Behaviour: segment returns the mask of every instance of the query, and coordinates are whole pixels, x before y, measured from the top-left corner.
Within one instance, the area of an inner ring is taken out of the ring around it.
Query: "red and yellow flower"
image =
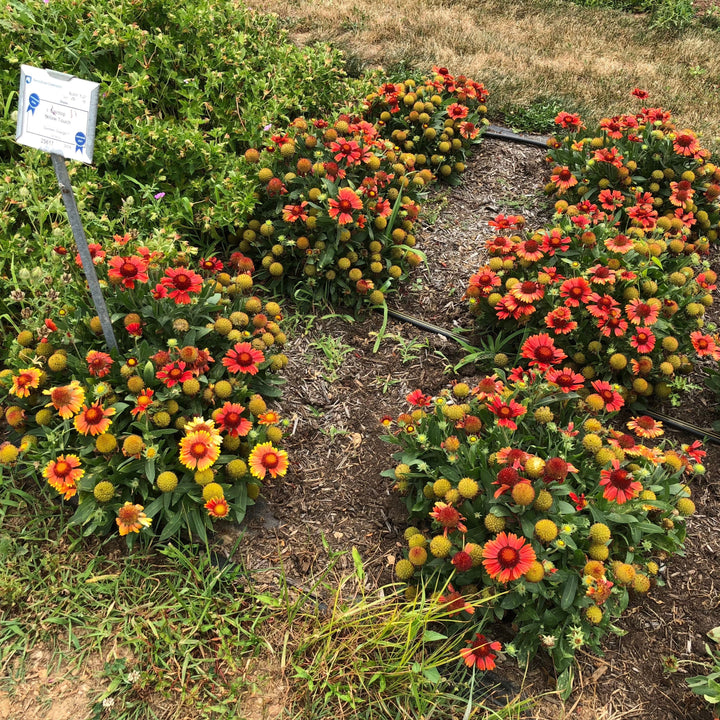
[[[213,497],[203,506],[208,510],[208,514],[210,517],[222,519],[228,516],[230,508],[227,500],[223,497]]]
[[[142,283],[148,283],[147,265],[143,258],[139,256],[132,255],[127,257],[115,256],[110,259],[108,274],[109,279],[123,285],[126,289],[135,289],[135,282]]]
[[[110,369],[114,361],[109,354],[102,352],[90,350],[85,357],[90,375],[100,378],[104,377],[110,373]]]
[[[220,410],[214,416],[219,425],[221,431],[226,432],[229,436],[234,437],[246,436],[252,428],[252,423],[241,415],[245,409],[243,405],[226,402]]]
[[[176,304],[189,304],[191,301],[190,293],[199,293],[202,288],[202,277],[193,271],[180,266],[179,268],[168,268],[159,283],[169,290],[169,297],[174,300]]]
[[[228,351],[221,363],[232,373],[246,373],[250,375],[256,375],[259,369],[258,365],[266,359],[262,351],[253,348],[250,343],[245,342],[243,343],[236,343],[232,349]]]
[[[289,466],[288,456],[286,451],[275,448],[271,442],[267,442],[256,445],[251,451],[248,462],[251,474],[262,481],[267,473],[274,478],[285,475]]]
[[[180,462],[189,469],[202,471],[212,466],[218,459],[220,452],[218,446],[209,432],[203,431],[195,431],[188,434],[180,440],[179,447],[180,451],[179,456]]]
[[[612,462],[612,470],[601,470],[601,475],[600,486],[605,488],[603,493],[603,497],[609,500],[622,504],[636,497],[642,489],[641,483],[635,480],[630,472],[624,469],[620,468],[619,460],[615,458]]]
[[[496,653],[501,650],[501,644],[497,641],[491,642],[483,634],[477,633],[475,639],[470,642],[469,646],[460,650],[460,655],[465,663],[469,667],[475,667],[481,670],[492,670],[496,667],[495,663]]]
[[[61,455],[48,463],[43,471],[43,476],[47,478],[48,484],[60,493],[67,500],[74,496],[77,492],[77,481],[81,479],[85,472],[80,466],[80,460],[78,456],[71,454],[69,455]]]
[[[488,541],[483,548],[483,564],[490,577],[502,583],[506,583],[515,580],[524,575],[536,559],[535,551],[526,541],[525,537],[519,537],[512,533],[500,532],[495,539]]]
[[[81,434],[95,436],[107,432],[112,422],[110,418],[116,413],[115,408],[104,408],[99,401],[89,406],[84,405],[78,414],[74,417],[74,425],[77,431]]]
[[[18,375],[12,377],[12,385],[8,392],[15,395],[20,398],[24,398],[29,396],[32,389],[38,388],[42,375],[41,371],[35,368],[30,368],[19,371]]]
[[[139,533],[143,527],[149,527],[153,520],[145,515],[143,506],[138,504],[133,504],[127,500],[124,505],[118,510],[118,515],[115,520],[118,526],[120,535],[124,536],[131,532]]]
[[[45,407],[54,407],[57,411],[61,418],[66,419],[73,417],[81,408],[85,400],[85,391],[80,385],[78,381],[73,380],[69,385],[56,387],[43,392],[48,395],[51,401]]]

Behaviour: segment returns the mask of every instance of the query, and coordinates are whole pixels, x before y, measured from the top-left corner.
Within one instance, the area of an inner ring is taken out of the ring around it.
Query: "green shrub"
[[[228,237],[245,222],[254,202],[254,179],[248,177],[242,151],[261,140],[267,123],[286,123],[300,113],[327,114],[344,98],[364,94],[365,84],[345,78],[341,53],[321,44],[302,50],[290,44],[274,18],[255,15],[233,0],[125,2],[121,0],[76,3],[71,0],[47,2],[9,2],[0,9],[0,52],[6,61],[0,69],[0,160],[4,180],[0,185],[0,231],[4,238],[0,252],[1,295],[14,286],[13,273],[25,253],[33,255],[33,266],[51,262],[50,247],[72,247],[73,240],[57,195],[57,184],[48,155],[13,143],[20,63],[49,68],[100,83],[94,167],[72,167],[72,179],[89,239],[99,241],[131,231],[149,237],[156,233],[178,233],[205,247]]]

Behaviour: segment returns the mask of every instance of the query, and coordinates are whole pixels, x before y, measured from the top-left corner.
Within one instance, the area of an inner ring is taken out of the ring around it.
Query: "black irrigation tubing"
[[[483,135],[484,138],[529,145],[547,150],[548,148],[547,143],[548,137],[534,137],[517,134],[507,128],[491,124]]]
[[[462,344],[466,342],[457,334],[428,322],[423,320],[396,310],[388,309],[388,316],[393,318],[413,325],[427,332],[441,335]],[[382,311],[382,307],[377,309]]]

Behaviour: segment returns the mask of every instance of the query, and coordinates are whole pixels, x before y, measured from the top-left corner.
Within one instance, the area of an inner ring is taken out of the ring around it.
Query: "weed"
[[[320,360],[323,371],[322,377],[326,382],[331,383],[335,382],[339,376],[339,372],[344,363],[345,358],[354,351],[353,347],[345,343],[342,339],[328,335],[324,335],[318,337],[309,344],[321,353]]]
[[[541,97],[526,106],[512,105],[505,110],[505,122],[516,132],[543,133],[552,131],[555,127],[554,120],[560,111],[568,109],[568,103],[564,100],[553,97]]]

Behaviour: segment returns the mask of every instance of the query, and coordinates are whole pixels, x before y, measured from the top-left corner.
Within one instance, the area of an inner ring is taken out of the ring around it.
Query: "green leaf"
[[[351,551],[354,564],[355,568],[355,574],[359,582],[363,582],[365,578],[365,573],[363,565],[362,559],[359,552],[355,546],[353,546]]]
[[[563,700],[566,700],[571,694],[573,686],[573,668],[568,666],[558,677],[556,687]]]
[[[434,631],[430,630],[426,630],[423,636],[423,642],[432,642],[439,641],[447,639],[447,635]]]
[[[561,607],[563,610],[567,610],[573,605],[578,585],[578,575],[570,575],[567,580],[561,598]]]
[[[440,673],[436,667],[430,667],[428,668],[423,668],[422,673],[424,677],[434,684],[439,684],[441,679]]]

